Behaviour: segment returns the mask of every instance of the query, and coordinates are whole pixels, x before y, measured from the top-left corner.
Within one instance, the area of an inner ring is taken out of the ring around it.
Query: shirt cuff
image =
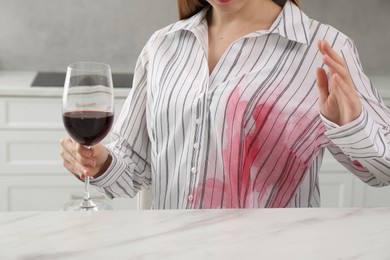
[[[107,149],[112,158],[112,162],[108,168],[103,174],[98,177],[93,179],[90,183],[96,186],[104,188],[104,187],[108,187],[115,183],[123,172],[126,170],[127,164],[120,156],[115,153],[110,149]]]
[[[371,157],[379,157],[383,156],[383,152],[380,146],[376,145],[376,139],[378,136],[379,127],[369,115],[367,111],[362,107],[362,112],[358,118],[351,122],[343,126],[339,126],[325,118],[323,115],[320,115],[323,122],[327,130],[325,134],[329,139],[343,151],[343,153],[350,157],[351,160],[355,159]]]
[[[351,122],[343,126],[339,126],[339,125],[329,120],[324,116],[320,113],[320,116],[325,126],[328,131],[332,130],[337,129],[340,131],[344,130],[346,128],[350,128],[350,127],[355,125],[358,124],[363,121],[365,116],[366,116],[366,111],[363,107],[362,110],[362,111],[359,116],[359,117],[354,120]]]

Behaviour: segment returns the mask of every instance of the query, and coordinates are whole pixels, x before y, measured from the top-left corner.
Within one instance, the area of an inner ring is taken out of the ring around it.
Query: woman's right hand
[[[112,159],[105,146],[98,144],[93,146],[89,149],[77,143],[68,136],[60,139],[61,149],[62,147],[60,154],[63,159],[63,165],[67,170],[83,179],[87,176],[97,177],[104,173],[110,165]]]

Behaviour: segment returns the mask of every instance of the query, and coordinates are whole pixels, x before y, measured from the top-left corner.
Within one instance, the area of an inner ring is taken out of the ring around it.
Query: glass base
[[[83,199],[82,201],[72,201],[65,204],[61,207],[62,212],[63,211],[106,211],[113,210],[111,206],[106,203],[98,201],[87,200]]]

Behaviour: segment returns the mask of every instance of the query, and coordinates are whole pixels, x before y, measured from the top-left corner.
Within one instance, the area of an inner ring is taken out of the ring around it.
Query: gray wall
[[[111,64],[114,71],[133,71],[138,54],[152,33],[157,29],[167,25],[177,19],[177,13],[176,0],[0,0],[0,70],[28,70],[63,71],[69,63],[81,60],[95,60]]]
[[[80,60],[96,60],[111,64],[114,71],[133,71],[136,59],[143,46],[151,34],[157,29],[169,24],[177,19],[176,0],[0,0],[0,70],[40,70],[63,71],[67,64]],[[302,0],[304,10],[308,15],[321,21],[330,24],[339,29],[352,38],[357,44],[365,71],[370,75],[390,75],[390,0]]]

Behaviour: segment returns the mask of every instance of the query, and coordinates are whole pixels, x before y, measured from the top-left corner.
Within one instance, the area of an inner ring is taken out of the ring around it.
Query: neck
[[[250,3],[246,4],[241,8],[235,10],[227,9],[222,10],[217,8],[211,8],[211,9],[208,15],[208,20],[209,26],[218,28],[223,27],[227,28],[230,25],[235,26],[239,25],[256,24],[259,26],[259,29],[269,29],[269,28],[278,16],[282,9],[281,7],[270,0],[259,0],[257,1],[249,1]]]

